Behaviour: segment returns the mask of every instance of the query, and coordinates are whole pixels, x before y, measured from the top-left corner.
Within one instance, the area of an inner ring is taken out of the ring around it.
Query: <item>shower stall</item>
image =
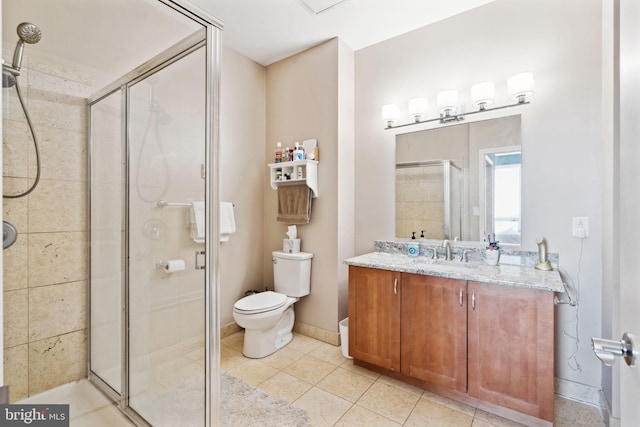
[[[215,245],[210,237],[215,235],[216,200],[214,166],[216,156],[212,142],[214,98],[202,89],[213,85],[216,72],[210,56],[216,52],[214,33],[202,29],[144,64],[89,99],[89,194],[90,244],[89,379],[117,403],[137,423],[158,426],[191,425],[210,425],[212,414],[204,410],[217,401],[216,334]],[[204,228],[205,208],[210,220]]]
[[[396,163],[396,236],[406,238],[411,237],[413,232],[424,234],[427,239],[462,239],[462,222],[463,170],[450,160]],[[416,239],[421,234],[416,234]]]
[[[148,21],[127,20],[138,44],[149,48],[130,57],[132,40],[123,38],[122,48],[111,60],[128,64],[111,75],[93,64],[76,63],[110,84],[95,86],[62,81],[62,89],[84,93],[69,95],[57,91],[50,74],[65,72],[66,59],[44,49],[21,68],[25,44],[40,42],[41,30],[30,22],[18,25],[19,40],[11,61],[3,64],[3,87],[18,91],[4,96],[5,146],[4,180],[5,214],[14,224],[15,245],[5,250],[5,295],[11,308],[2,327],[8,332],[5,382],[16,392],[12,403],[85,377],[137,425],[170,426],[210,426],[219,424],[219,362],[218,205],[218,135],[221,22],[181,0],[145,0],[115,3],[110,0],[94,8],[146,16]],[[83,32],[87,43],[113,43],[122,17],[110,12],[110,18],[94,32]],[[2,19],[50,7],[47,2],[34,6],[12,1]],[[42,27],[43,40],[64,24],[42,14],[33,17]],[[77,160],[86,155],[71,169],[75,182],[56,169],[71,153]],[[58,155],[56,144],[71,138],[78,140],[68,151]],[[29,127],[36,162],[25,147]],[[44,151],[40,154],[34,129],[43,133]],[[27,381],[11,374],[26,365]],[[47,43],[64,51],[64,38]],[[71,31],[56,31],[57,37],[70,37]],[[19,84],[25,84],[26,102],[22,98]],[[28,110],[34,111],[35,126],[31,125]],[[82,7],[69,13],[87,13]],[[40,158],[45,160],[41,179]],[[102,45],[97,44],[92,49],[99,52]],[[16,113],[20,104],[25,113]]]

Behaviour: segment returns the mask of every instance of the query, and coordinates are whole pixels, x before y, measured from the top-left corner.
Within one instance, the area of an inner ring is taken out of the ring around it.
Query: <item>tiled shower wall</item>
[[[416,239],[420,236],[421,230],[425,230],[425,236],[430,239],[444,239],[444,184],[443,167],[439,165],[430,167],[402,168],[396,170],[396,210],[397,214],[396,223],[396,236],[409,239],[414,231]]]
[[[86,98],[91,94],[90,77],[69,67],[58,65],[29,56],[25,61],[19,81],[39,141],[42,167],[40,184],[29,196],[17,199],[4,199],[3,219],[13,224],[18,229],[18,241],[4,252],[4,382],[10,386],[10,398],[13,402],[87,376],[87,326],[86,311],[87,289],[87,143]],[[4,89],[3,122],[3,178],[4,194],[27,190],[36,174],[36,165],[31,136],[14,88]],[[3,57],[11,57],[11,52],[5,50]]]

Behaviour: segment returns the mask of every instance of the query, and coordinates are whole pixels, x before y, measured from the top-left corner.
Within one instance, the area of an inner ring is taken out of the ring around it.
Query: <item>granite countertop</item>
[[[374,252],[344,260],[347,265],[380,269],[465,280],[470,280],[499,285],[558,292],[564,292],[561,276],[555,267],[552,271],[535,270],[532,266],[500,264],[496,266],[488,265],[482,262],[469,262],[434,260],[425,256],[411,257],[404,254],[381,252]]]

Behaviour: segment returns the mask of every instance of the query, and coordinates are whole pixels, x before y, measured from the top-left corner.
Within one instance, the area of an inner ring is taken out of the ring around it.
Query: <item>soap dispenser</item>
[[[412,234],[411,241],[407,244],[408,254],[410,256],[418,256],[419,254],[419,245],[417,241],[416,242],[415,232],[412,232]]]

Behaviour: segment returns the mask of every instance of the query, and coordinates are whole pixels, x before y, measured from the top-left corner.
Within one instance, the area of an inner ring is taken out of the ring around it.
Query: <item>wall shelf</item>
[[[298,160],[292,161],[268,164],[270,171],[270,182],[271,186],[274,190],[283,185],[290,185],[304,183],[311,189],[314,198],[318,198],[318,181],[317,177],[318,161],[312,160]]]

